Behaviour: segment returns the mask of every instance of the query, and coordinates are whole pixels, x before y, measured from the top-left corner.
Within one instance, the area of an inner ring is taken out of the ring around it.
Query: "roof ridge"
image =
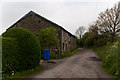
[[[76,36],[75,36],[71,33],[65,29],[61,26],[57,24],[46,18],[31,10],[32,11],[30,11],[21,18],[10,27],[8,29],[12,27],[22,20],[28,16],[26,15],[32,14],[32,13],[40,17],[53,24],[59,27],[68,33],[76,38]]]

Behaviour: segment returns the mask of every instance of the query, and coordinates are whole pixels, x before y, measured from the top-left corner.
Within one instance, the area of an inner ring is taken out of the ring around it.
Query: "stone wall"
[[[70,50],[70,45],[69,47],[70,41],[70,37],[68,33],[66,33],[63,29],[62,31],[62,41],[61,46],[62,44],[62,52],[64,52]]]
[[[76,48],[76,38],[74,37],[68,33],[66,33],[63,29],[62,31],[62,44],[61,42],[62,48],[62,52],[68,51]]]
[[[70,46],[72,46],[70,48],[71,50],[75,48],[76,48],[76,38],[75,37],[71,37],[71,42]]]

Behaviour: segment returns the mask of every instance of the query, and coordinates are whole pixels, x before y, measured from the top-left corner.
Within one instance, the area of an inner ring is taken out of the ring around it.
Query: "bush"
[[[118,58],[119,60],[118,51],[118,42],[112,43],[108,42],[106,46],[99,48],[101,47],[97,48],[94,48],[94,50],[98,53],[102,60],[103,64],[102,66],[104,67],[105,71],[111,75],[116,78],[118,78],[119,74],[118,73],[119,71],[118,70],[120,69],[118,65],[119,63]]]
[[[18,60],[19,56],[18,51],[18,43],[16,39],[14,38],[4,38],[6,37],[2,38],[2,54],[3,52],[2,57],[2,66],[3,76],[5,72],[6,73],[10,74],[13,72],[11,71],[15,71],[18,69],[16,69],[18,64],[19,64]]]
[[[116,42],[117,43],[113,43],[112,45],[109,43],[108,45],[110,45],[109,47],[107,46],[106,47],[106,58],[104,62],[105,62],[103,66],[108,70],[106,71],[115,77],[119,76],[115,74],[118,72],[119,65],[118,67],[118,43]]]
[[[18,55],[15,54],[15,51],[17,54],[16,50],[17,52],[17,49],[13,49],[13,47],[11,46],[9,46],[9,44],[12,45],[13,43],[4,42],[3,47],[3,51],[4,49],[3,55],[7,54],[12,55],[13,53],[13,56],[17,56],[15,57],[19,56],[17,59],[18,60],[15,60],[16,58],[14,60],[14,61],[18,61],[18,64],[14,64],[16,65],[15,69],[18,73],[19,72],[33,68],[39,65],[40,59],[40,44],[38,40],[35,35],[31,32],[25,29],[19,28],[10,28],[12,29],[8,29],[5,33],[2,34],[3,37],[13,38],[18,41],[15,43],[18,44]],[[8,47],[9,51],[7,51],[6,47]],[[11,51],[11,53],[7,53],[10,51]],[[7,46],[4,46],[5,45]]]

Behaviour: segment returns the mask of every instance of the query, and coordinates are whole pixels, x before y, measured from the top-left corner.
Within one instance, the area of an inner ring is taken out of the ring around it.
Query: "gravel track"
[[[79,51],[75,54],[73,56],[61,59],[55,60],[51,60],[57,62],[55,63],[48,63],[44,61],[42,61],[41,65],[43,65],[45,69],[42,71],[36,74],[34,74],[28,77],[31,78],[111,78],[110,76],[105,73],[100,65],[103,63],[100,60],[99,56],[93,51],[92,50],[79,48]]]

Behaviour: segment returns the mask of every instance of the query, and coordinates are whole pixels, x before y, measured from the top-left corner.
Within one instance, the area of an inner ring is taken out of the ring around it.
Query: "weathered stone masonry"
[[[35,34],[39,32],[40,32],[40,30],[47,28],[52,27],[56,28],[56,31],[58,35],[58,39],[60,40],[60,47],[59,45],[60,49],[61,54],[62,53],[69,50],[76,48],[76,37],[67,31],[62,27],[45,18],[36,13],[32,11],[31,11],[23,17],[9,28],[16,27],[23,28],[27,29],[31,31]]]

